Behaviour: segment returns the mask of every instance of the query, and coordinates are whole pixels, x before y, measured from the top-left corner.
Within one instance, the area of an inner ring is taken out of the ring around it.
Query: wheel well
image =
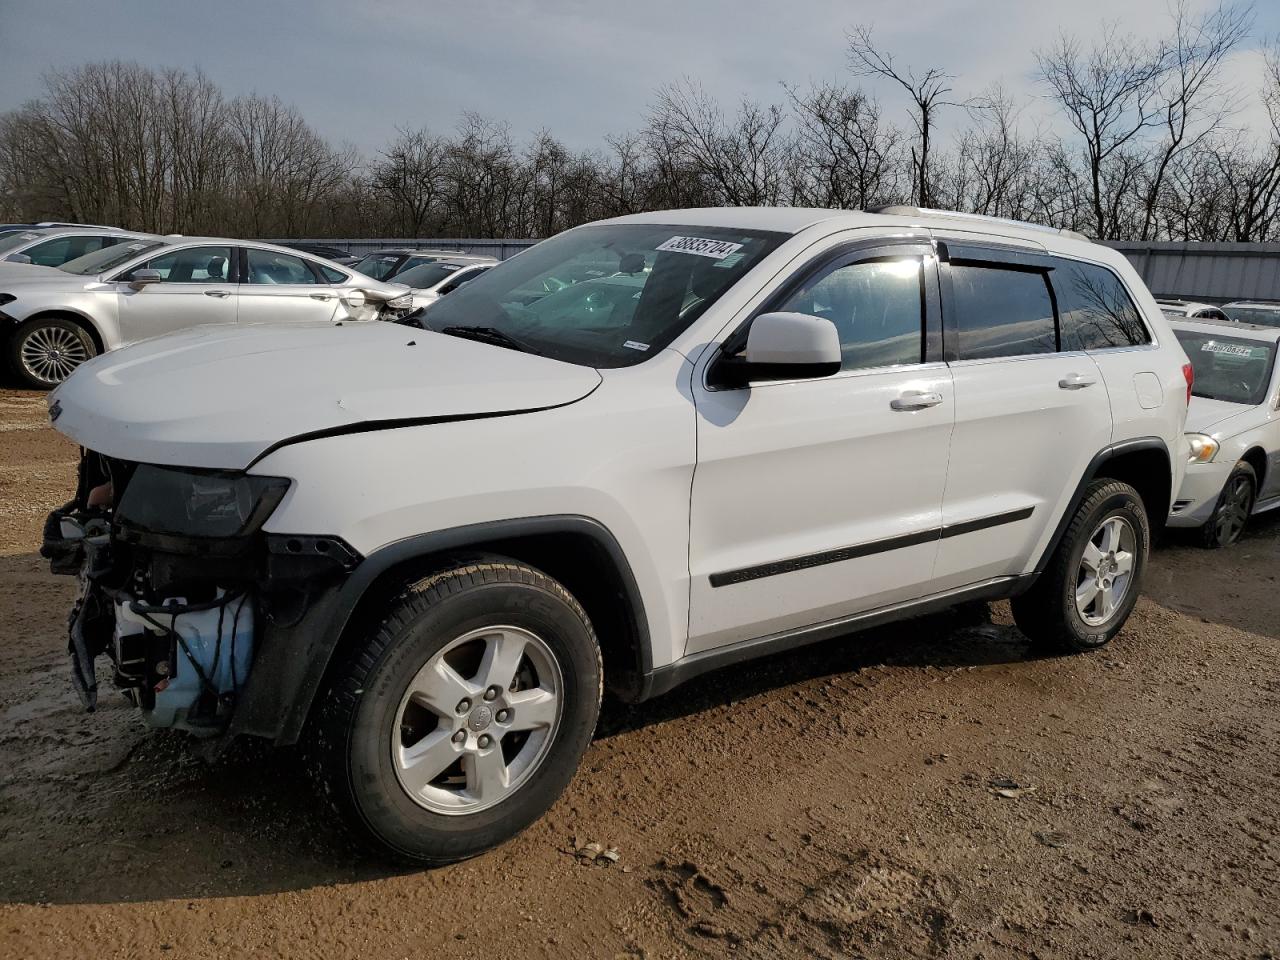
[[[1267,456],[1260,447],[1252,447],[1240,458],[1252,466],[1255,472],[1257,481],[1257,489],[1260,490],[1264,487],[1267,464]]]
[[[1142,499],[1153,532],[1163,528],[1171,505],[1172,491],[1172,471],[1168,453],[1162,449],[1152,447],[1135,450],[1118,452],[1101,463],[1096,470],[1095,478],[1106,478],[1121,481],[1135,488]]]
[[[75,313],[64,311],[51,310],[37,313],[26,318],[14,327],[15,332],[26,324],[36,320],[53,319],[62,319],[72,322],[85,329],[89,334],[94,343],[96,351],[100,354],[106,351],[105,344],[99,332],[94,324],[84,316]]]
[[[415,556],[388,568],[362,593],[330,661],[330,670],[345,661],[355,645],[382,620],[387,604],[408,585],[428,575],[485,556],[500,556],[533,566],[560,582],[582,605],[590,619],[602,651],[606,686],[624,701],[637,698],[646,661],[644,655],[647,633],[628,572],[625,576],[612,552],[590,534],[563,531],[479,541],[460,548]]]

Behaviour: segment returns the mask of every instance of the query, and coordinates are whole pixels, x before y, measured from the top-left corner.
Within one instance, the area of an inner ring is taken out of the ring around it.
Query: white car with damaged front
[[[1176,320],[1170,323],[1194,366],[1195,382],[1187,420],[1191,448],[1190,461],[1169,520],[1170,526],[1198,528],[1203,545],[1222,548],[1239,540],[1251,516],[1280,507],[1280,366],[1276,362],[1280,328],[1209,320]]]
[[[1121,254],[1052,229],[904,208],[885,213],[743,208],[659,212],[586,225],[545,241],[486,272],[406,323],[206,329],[166,336],[88,361],[49,398],[54,427],[84,447],[75,499],[49,516],[43,550],[57,570],[82,576],[69,637],[78,692],[93,705],[99,654],[114,661],[114,678],[152,724],[185,728],[221,744],[242,733],[291,744],[307,734],[324,791],[361,835],[400,859],[437,864],[472,856],[510,837],[544,813],[571,779],[594,731],[603,688],[630,702],[658,695],[707,670],[965,601],[1011,598],[1016,621],[1039,648],[1081,652],[1101,647],[1120,630],[1137,599],[1152,528],[1164,519],[1182,473],[1189,366],[1158,308]]]

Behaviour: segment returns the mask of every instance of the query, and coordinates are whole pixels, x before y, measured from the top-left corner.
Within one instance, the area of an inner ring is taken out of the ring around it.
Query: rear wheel
[[[321,709],[317,722],[314,772],[345,818],[361,836],[400,860],[435,866],[471,857],[509,839],[544,814],[570,781],[595,727],[602,690],[601,654],[585,612],[563,586],[530,566],[497,560],[457,567],[419,581],[394,601],[385,620],[351,661]]]
[[[98,351],[91,335],[79,322],[63,317],[45,317],[29,321],[18,328],[9,343],[9,359],[14,372],[29,386],[46,389],[54,387],[63,381],[82,363],[96,355]]]
[[[1214,511],[1209,520],[1200,528],[1201,543],[1208,548],[1218,548],[1231,545],[1240,538],[1253,508],[1257,485],[1256,471],[1248,462],[1239,461],[1225,483]]]
[[[1092,482],[1045,571],[1032,588],[1010,603],[1016,624],[1037,648],[1058,652],[1081,652],[1103,646],[1121,629],[1137,601],[1150,543],[1149,523],[1142,500],[1132,486],[1112,479]]]

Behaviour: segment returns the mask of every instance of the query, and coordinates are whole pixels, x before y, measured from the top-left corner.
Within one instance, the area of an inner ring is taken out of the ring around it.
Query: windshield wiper
[[[532,346],[516,338],[493,326],[450,325],[439,329],[440,333],[478,341],[537,355],[544,355]]]

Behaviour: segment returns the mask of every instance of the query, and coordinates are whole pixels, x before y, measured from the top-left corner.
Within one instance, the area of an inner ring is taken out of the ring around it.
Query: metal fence
[[[268,241],[281,244],[304,244],[311,243],[341,248],[356,256],[363,256],[382,249],[408,247],[455,251],[462,254],[485,255],[504,260],[539,241],[535,240],[457,238],[364,238],[354,239],[312,238],[280,239]]]
[[[1280,243],[1204,243],[1108,241],[1107,245],[1119,250],[1131,261],[1153,294],[1160,297],[1175,297],[1213,302],[1245,299],[1280,300]],[[278,241],[282,243],[319,243],[342,248],[357,256],[392,247],[413,247],[452,250],[460,253],[488,255],[503,260],[535,244],[535,240],[465,238],[375,238],[345,239],[318,238]]]

